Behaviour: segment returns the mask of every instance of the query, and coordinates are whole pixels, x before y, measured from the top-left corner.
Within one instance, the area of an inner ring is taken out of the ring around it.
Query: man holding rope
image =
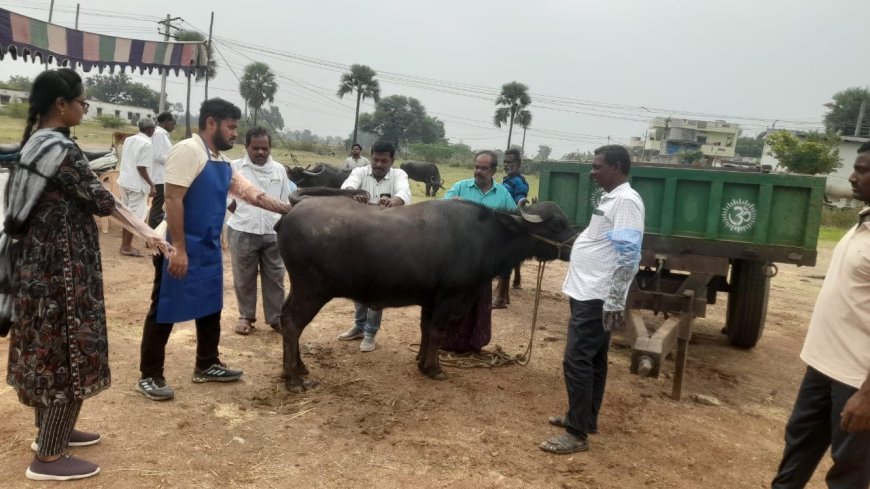
[[[644,226],[644,205],[639,194],[629,186],[628,177],[631,163],[628,151],[623,146],[609,145],[595,149],[591,175],[605,193],[594,210],[588,226],[575,241],[572,249],[568,274],[563,286],[563,292],[569,296],[571,309],[563,365],[569,407],[566,415],[549,417],[549,423],[567,430],[564,434],[547,440],[539,445],[542,450],[557,454],[565,454],[589,450],[588,435],[597,433],[597,418],[603,400],[608,364],[607,356],[612,328],[620,328],[624,321],[623,313],[629,286],[639,267]]]

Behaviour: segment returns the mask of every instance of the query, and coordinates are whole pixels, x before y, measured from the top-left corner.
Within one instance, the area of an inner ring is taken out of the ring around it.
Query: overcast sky
[[[592,149],[608,140],[625,144],[632,135],[642,137],[653,115],[739,122],[747,135],[754,135],[778,120],[776,127],[819,128],[830,95],[846,87],[870,85],[870,66],[865,57],[870,0],[789,1],[781,0],[655,0],[548,1],[480,0],[421,2],[390,0],[354,1],[202,0],[131,2],[112,0],[81,0],[80,30],[151,40],[161,39],[156,21],[167,14],[184,19],[177,26],[208,31],[210,11],[215,12],[214,33],[219,56],[219,75],[210,84],[210,93],[242,105],[237,80],[227,64],[240,76],[245,63],[264,61],[278,74],[279,89],[276,99],[288,130],[309,129],[316,134],[346,137],[352,131],[354,97],[335,98],[341,72],[354,63],[367,64],[380,73],[381,96],[396,94],[417,97],[432,115],[444,121],[450,142],[463,142],[475,148],[505,148],[508,130],[492,126],[495,95],[503,83],[516,80],[531,87],[533,122],[526,139],[526,153],[534,155],[542,143],[554,148],[553,157],[571,151]],[[47,20],[49,0],[2,0],[3,8]],[[14,74],[37,75],[39,66],[6,57],[0,64],[0,80]],[[75,1],[56,0],[53,23],[73,27]],[[168,88],[170,100],[184,102],[184,78],[171,76]],[[159,89],[159,76],[136,73],[133,78]],[[204,97],[201,83],[194,90],[191,106],[197,107]],[[515,129],[513,142],[520,143],[522,130]],[[360,111],[372,111],[372,103],[365,103]]]

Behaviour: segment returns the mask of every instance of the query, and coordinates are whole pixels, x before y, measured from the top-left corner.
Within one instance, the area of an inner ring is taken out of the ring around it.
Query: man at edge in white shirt
[[[155,124],[153,120],[148,118],[142,118],[137,122],[140,132],[134,136],[126,138],[123,144],[120,172],[117,182],[122,191],[121,201],[135,216],[144,221],[148,210],[147,198],[155,195],[155,188],[149,175],[153,158],[153,147],[151,138],[155,130]],[[120,250],[120,255],[142,257],[140,250],[132,247],[133,234],[125,228],[122,232],[122,240]]]
[[[807,365],[791,415],[785,427],[785,449],[778,471],[771,484],[772,489],[795,489],[805,487],[828,448],[833,462],[824,479],[829,489],[870,488],[870,287],[870,208],[866,207],[860,212],[857,225],[851,228],[835,247],[827,273],[818,296],[800,357]],[[870,141],[859,146],[850,179],[854,198],[870,204]]]
[[[165,216],[164,207],[164,196],[165,162],[172,145],[169,135],[175,128],[176,122],[172,114],[167,111],[157,116],[157,125],[152,136],[153,160],[150,176],[155,188],[155,192],[148,215],[148,225],[154,229],[162,222]]]

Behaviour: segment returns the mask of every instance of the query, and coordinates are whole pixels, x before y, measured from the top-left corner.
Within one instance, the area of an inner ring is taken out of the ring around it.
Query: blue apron
[[[204,317],[222,310],[223,286],[222,253],[220,239],[226,208],[226,201],[233,169],[228,162],[217,160],[208,160],[203,169],[192,182],[183,199],[185,239],[189,263],[187,275],[182,279],[173,278],[168,271],[169,260],[164,260],[157,311],[157,323],[176,323]],[[206,146],[206,155],[210,154]],[[172,236],[167,239],[172,243]]]

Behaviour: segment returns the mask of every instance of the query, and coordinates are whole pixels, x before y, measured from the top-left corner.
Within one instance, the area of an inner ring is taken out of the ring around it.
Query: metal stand
[[[666,268],[670,258],[663,256],[646,256],[647,268],[639,273],[629,293],[628,306],[626,317],[626,331],[621,332],[632,348],[630,372],[639,376],[658,378],[662,363],[668,355],[676,350],[675,367],[671,397],[677,401],[681,400],[689,344],[694,317],[704,317],[707,303],[707,288],[715,275],[727,273],[728,263],[725,259],[711,264],[707,256],[704,265],[693,267],[699,271],[686,274],[673,274]],[[664,314],[666,320],[656,328],[648,327],[640,311],[644,309]],[[676,260],[681,267],[694,264],[691,258],[684,256]]]

